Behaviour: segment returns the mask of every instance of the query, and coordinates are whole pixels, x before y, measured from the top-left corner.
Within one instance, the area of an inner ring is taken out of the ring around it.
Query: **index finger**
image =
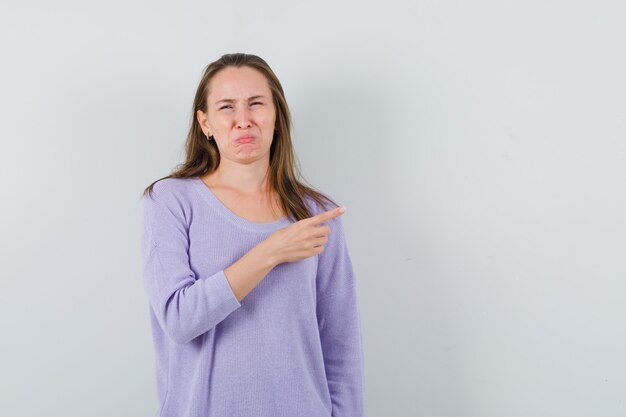
[[[341,215],[346,211],[346,207],[337,207],[330,210],[321,213],[309,218],[310,222],[314,225],[320,224],[326,221],[337,217]]]

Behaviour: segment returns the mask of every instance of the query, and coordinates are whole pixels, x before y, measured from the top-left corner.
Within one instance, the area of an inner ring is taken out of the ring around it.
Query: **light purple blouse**
[[[142,235],[141,239],[143,280],[149,302],[152,333],[155,348],[158,404],[157,417],[362,417],[364,413],[364,360],[356,283],[340,216],[325,223],[331,227],[329,240],[321,254],[297,261],[279,264],[239,303],[224,274],[225,269],[275,231],[292,223],[287,217],[268,223],[256,223],[240,217],[226,207],[198,177],[183,179],[164,179],[154,185],[152,197],[144,196],[142,202]],[[326,211],[312,200],[306,199],[314,214]]]

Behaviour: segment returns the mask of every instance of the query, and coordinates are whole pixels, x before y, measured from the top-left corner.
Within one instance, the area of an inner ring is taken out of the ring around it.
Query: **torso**
[[[250,221],[258,223],[269,223],[277,220],[285,216],[285,212],[281,209],[277,193],[273,193],[272,197],[274,208],[265,194],[247,195],[229,187],[226,187],[215,182],[211,177],[204,176],[200,178],[211,190],[216,197],[230,210],[238,216]]]

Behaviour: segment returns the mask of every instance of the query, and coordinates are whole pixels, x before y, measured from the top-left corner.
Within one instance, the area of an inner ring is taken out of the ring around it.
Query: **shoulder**
[[[146,193],[142,198],[142,203],[146,211],[167,209],[170,213],[187,218],[191,211],[194,202],[198,197],[199,193],[196,190],[194,182],[195,178],[165,178],[154,183],[151,193]]]
[[[319,190],[315,190],[321,194],[326,197],[332,201],[327,201],[323,199],[321,203],[317,201],[312,197],[310,195],[306,195],[304,199],[306,204],[310,211],[312,216],[315,216],[322,213],[333,209],[337,207],[341,204],[334,196],[325,192]],[[330,220],[327,224],[331,225],[335,224],[341,226],[342,221],[341,220],[341,215]],[[338,204],[334,204],[334,202]]]
[[[306,193],[304,197],[304,202],[311,213],[312,216],[314,216],[328,210],[332,208],[332,204],[326,202],[328,209],[323,206],[310,195]],[[328,196],[325,192],[323,195]]]
[[[165,178],[154,183],[151,193],[147,193],[144,198],[156,199],[156,200],[164,202],[171,200],[178,200],[191,198],[194,194],[194,181],[197,178]]]

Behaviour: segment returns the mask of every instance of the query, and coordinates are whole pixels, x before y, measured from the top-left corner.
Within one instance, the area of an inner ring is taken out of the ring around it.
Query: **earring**
[[[212,135],[210,137],[208,133],[207,132],[207,140],[209,141],[214,139]]]

